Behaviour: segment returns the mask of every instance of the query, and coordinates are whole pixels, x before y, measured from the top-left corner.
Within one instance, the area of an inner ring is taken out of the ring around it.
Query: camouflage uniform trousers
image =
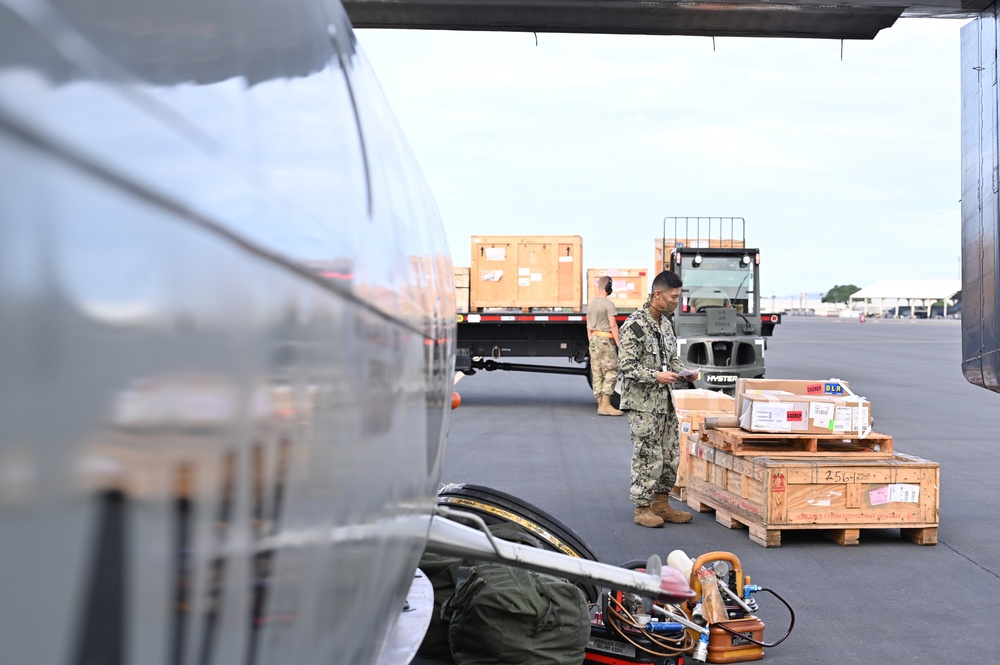
[[[654,493],[668,493],[675,485],[680,455],[677,415],[671,410],[669,414],[645,412],[630,410],[628,414],[629,429],[633,445],[631,472],[630,501],[638,507],[651,505]]]
[[[618,356],[616,344],[613,338],[594,335],[589,341],[590,358],[592,377],[592,387],[596,399],[601,395],[613,395],[618,375]]]

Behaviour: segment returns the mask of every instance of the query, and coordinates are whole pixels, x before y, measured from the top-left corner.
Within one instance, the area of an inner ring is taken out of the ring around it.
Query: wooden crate
[[[861,529],[898,528],[903,537],[919,544],[936,544],[939,521],[939,467],[938,463],[896,452],[890,460],[857,457],[836,458],[784,459],[768,457],[742,457],[720,450],[703,440],[693,444],[685,497],[688,505],[700,512],[714,510],[718,522],[729,528],[748,526],[751,540],[765,547],[780,547],[782,530],[823,530],[828,538],[842,545],[858,545]]]
[[[765,455],[784,458],[799,457],[807,457],[812,459],[828,457],[851,457],[857,454],[872,459],[879,458],[888,459],[893,457],[893,437],[883,434],[871,433],[864,437],[844,433],[827,435],[809,434],[796,434],[756,433],[734,428],[721,428],[705,431],[706,439],[716,448],[740,456],[758,456]]]
[[[612,277],[613,293],[608,297],[615,304],[617,311],[635,310],[641,308],[645,303],[648,296],[648,288],[649,278],[647,269],[631,268],[633,269],[587,269],[587,303],[597,297],[605,295],[603,291],[598,291],[598,282],[601,276]]]
[[[469,310],[470,288],[470,267],[453,267],[453,273],[455,285],[456,303],[457,312],[466,314]]]
[[[670,494],[679,500],[686,500],[687,496],[687,490],[690,461],[690,448],[699,440],[697,434],[692,435],[681,433],[679,442],[680,454],[676,479],[673,492]]]
[[[671,254],[678,243],[678,239],[672,238],[656,238],[655,243],[654,256],[654,275],[663,270],[669,269],[670,258]],[[720,239],[716,238],[694,239],[683,239],[679,239],[681,245],[693,248],[700,247],[723,248],[744,248],[744,241],[740,239]]]
[[[470,312],[492,308],[529,310],[536,309],[580,311],[582,306],[582,238],[578,236],[473,236],[472,241],[472,264],[470,272]]]
[[[696,453],[696,447],[703,435],[703,427],[706,416],[731,415],[727,412],[709,411],[677,410],[680,452],[677,474],[673,495],[683,501],[686,497],[687,478],[689,473],[690,457],[693,449]]]
[[[453,267],[453,275],[456,288],[469,288],[470,284],[470,267]]]

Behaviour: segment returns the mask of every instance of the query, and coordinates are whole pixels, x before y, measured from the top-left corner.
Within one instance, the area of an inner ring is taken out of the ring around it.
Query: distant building
[[[961,316],[961,282],[958,278],[949,280],[882,280],[862,289],[851,296],[852,309],[868,314],[890,318],[956,318]]]
[[[818,311],[823,311],[828,305],[821,302],[822,294],[811,294],[803,293],[796,296],[761,296],[761,307],[763,312],[782,312],[789,316],[816,316]]]

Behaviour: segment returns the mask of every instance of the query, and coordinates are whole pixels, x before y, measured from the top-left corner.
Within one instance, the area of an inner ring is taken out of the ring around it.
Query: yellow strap
[[[601,337],[606,337],[613,338],[613,337],[612,333],[608,332],[600,331],[592,331],[592,335],[598,336]]]

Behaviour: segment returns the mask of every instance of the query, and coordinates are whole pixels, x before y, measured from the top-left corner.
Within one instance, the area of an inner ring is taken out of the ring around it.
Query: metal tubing
[[[754,612],[747,603],[730,589],[722,580],[718,580],[720,589],[731,598],[737,602],[750,616],[754,615]]]
[[[695,595],[682,574],[672,568],[664,567],[660,575],[653,575],[598,562],[573,557],[560,553],[519,544],[495,538],[489,533],[480,516],[439,506],[431,522],[426,551],[448,556],[457,556],[479,560],[503,563],[534,571],[565,578],[572,582],[587,581],[673,603],[690,599]],[[452,521],[449,516],[475,522],[483,530],[477,530]]]
[[[680,623],[690,629],[706,635],[710,635],[710,629],[704,626],[701,626],[693,622],[683,615],[674,613],[664,609],[664,608],[654,605],[653,608],[653,612],[671,619]]]
[[[493,371],[498,370],[527,372],[556,374],[579,375],[586,376],[589,372],[586,367],[577,368],[573,367],[561,367],[541,365],[499,362],[492,360],[471,360],[471,366],[475,369],[483,369],[487,371]]]

